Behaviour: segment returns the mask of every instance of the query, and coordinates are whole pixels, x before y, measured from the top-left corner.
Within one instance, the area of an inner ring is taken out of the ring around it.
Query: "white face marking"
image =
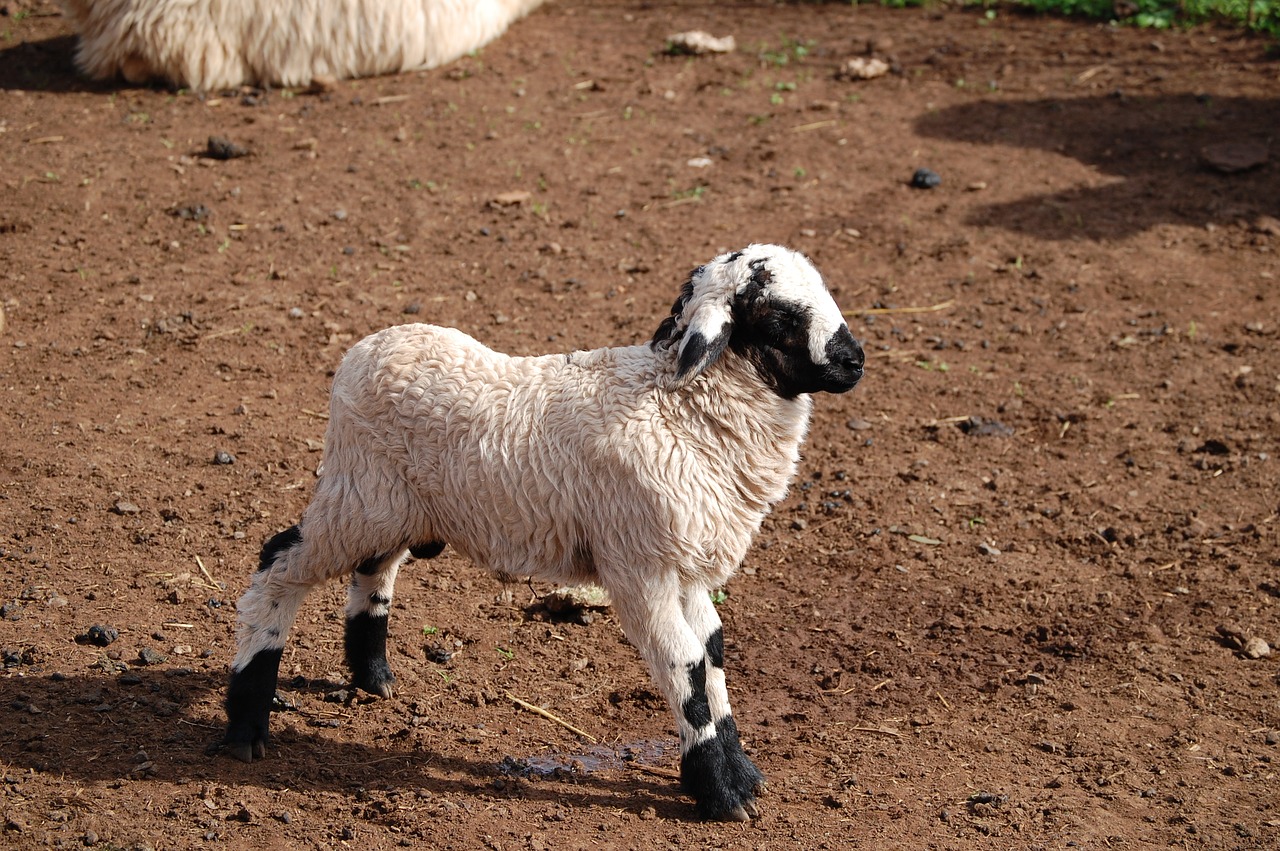
[[[819,272],[808,259],[798,252],[775,245],[752,245],[747,248],[736,262],[744,264],[744,273],[737,277],[742,283],[739,290],[750,280],[750,263],[763,259],[772,279],[768,285],[769,294],[777,300],[804,307],[809,319],[809,352],[813,363],[819,365],[827,363],[826,347],[833,335],[847,323],[824,283]]]

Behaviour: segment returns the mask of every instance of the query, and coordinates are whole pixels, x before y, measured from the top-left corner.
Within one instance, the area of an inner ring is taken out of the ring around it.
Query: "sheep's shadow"
[[[64,93],[79,92],[108,92],[117,88],[109,84],[88,80],[76,70],[73,60],[76,36],[62,35],[40,40],[21,41],[0,50],[0,89]]]
[[[75,676],[33,675],[0,679],[0,704],[7,708],[9,720],[0,734],[0,751],[9,770],[16,767],[84,783],[127,779],[144,783],[186,778],[227,785],[319,792],[398,788],[442,793],[457,792],[530,801],[640,810],[652,806],[663,818],[691,818],[692,806],[681,797],[677,781],[630,770],[521,772],[522,755],[514,753],[504,762],[458,756],[427,748],[395,744],[397,734],[367,743],[340,741],[309,730],[310,717],[298,712],[273,712],[273,741],[266,758],[247,765],[217,751],[223,725],[217,709],[225,682],[217,673],[164,666],[136,669],[124,677],[106,674]]]
[[[1128,96],[1117,92],[1108,96],[1022,101],[980,101],[937,110],[917,119],[916,129],[923,136],[978,145],[1051,150],[1093,167],[1102,174],[1120,178],[1095,186],[1076,186],[1049,192],[1032,192],[1017,201],[985,205],[969,215],[966,224],[999,227],[1051,240],[1121,238],[1166,223],[1204,225],[1228,223],[1261,215],[1280,216],[1280,167],[1273,160],[1279,155],[1280,99],[1199,95]],[[1206,166],[1201,154],[1205,147],[1224,141],[1249,141],[1270,149],[1272,162],[1248,171],[1228,175]]]

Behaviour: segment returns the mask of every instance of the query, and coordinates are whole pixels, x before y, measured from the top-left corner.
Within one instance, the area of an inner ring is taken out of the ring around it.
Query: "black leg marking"
[[[711,713],[706,692],[706,664],[704,660],[694,665],[689,666],[688,673],[692,693],[684,702],[682,706],[682,712],[689,725],[696,731],[701,729],[711,722]]]
[[[267,570],[272,567],[278,555],[284,551],[289,549],[301,542],[301,535],[299,526],[295,525],[278,533],[268,540],[263,547],[260,556],[259,571]]]
[[[379,572],[385,565],[390,556],[383,554],[370,557],[361,562],[355,569],[355,572],[364,576],[370,576]]]
[[[440,554],[446,546],[443,542],[435,541],[425,543],[412,546],[408,549],[415,559],[429,559],[434,558]]]
[[[373,694],[388,698],[392,696],[395,677],[386,658],[386,643],[388,631],[388,619],[386,615],[376,616],[364,612],[349,618],[346,622],[345,645],[346,662],[352,673],[352,686]]]
[[[715,738],[700,743],[683,756],[681,767],[681,781],[683,789],[695,798],[698,814],[704,818],[718,820],[745,820],[756,813],[755,796],[764,786],[764,777],[742,750],[735,722],[730,715],[717,722]]]
[[[243,669],[232,672],[225,702],[228,724],[223,744],[232,756],[245,762],[265,756],[265,750],[269,735],[269,720],[283,648],[259,651]]]
[[[724,665],[724,654],[723,631],[722,627],[717,627],[716,629],[707,640],[706,645],[706,653],[712,665],[717,668],[723,669]]]

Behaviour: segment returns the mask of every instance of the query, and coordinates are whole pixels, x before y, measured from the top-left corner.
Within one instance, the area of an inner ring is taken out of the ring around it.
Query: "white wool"
[[[640,346],[521,358],[498,354],[457,330],[409,324],[381,331],[353,346],[335,375],[322,475],[301,527],[304,542],[326,538],[380,551],[432,539],[447,542],[479,564],[512,576],[536,575],[558,583],[599,582],[610,588],[634,588],[636,578],[678,567],[683,581],[712,588],[726,581],[739,564],[770,505],[782,497],[796,465],[811,406],[808,395],[787,401],[766,390],[744,364],[729,361],[678,391],[673,390],[674,356]],[[339,570],[364,553],[333,553],[333,569]]]
[[[80,37],[76,60],[83,73],[102,80],[122,76],[134,84],[161,78],[176,86],[205,90],[232,88],[244,84],[303,86],[318,78],[350,78],[436,67],[477,49],[501,35],[511,23],[541,4],[542,0],[62,0]]]

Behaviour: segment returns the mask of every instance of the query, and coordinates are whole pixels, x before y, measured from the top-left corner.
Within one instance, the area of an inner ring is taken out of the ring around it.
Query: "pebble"
[[[942,184],[942,178],[935,172],[926,168],[920,168],[915,171],[911,179],[910,184],[913,188],[922,189],[933,189]]]
[[[288,312],[289,316],[294,319],[300,319],[305,317],[305,312],[299,307],[294,306]]]
[[[866,430],[870,429],[873,425],[868,421],[857,417],[847,420],[846,427],[851,430],[858,431]]]
[[[978,436],[1009,437],[1015,433],[1013,428],[997,420],[984,419],[977,416],[971,416],[967,419],[960,422],[959,426],[964,433],[970,436]]]
[[[113,504],[112,512],[122,516],[139,514],[141,510],[136,504],[126,501],[121,500]]]
[[[220,160],[229,160],[247,156],[249,153],[248,149],[225,138],[216,136],[209,136],[205,156],[211,159]]]
[[[1264,640],[1255,636],[1246,639],[1241,649],[1242,653],[1247,657],[1251,659],[1259,659],[1270,655],[1271,649],[1268,643]]]
[[[139,663],[144,666],[160,664],[167,660],[167,657],[163,654],[150,647],[144,647],[139,650],[138,659]]]
[[[235,456],[228,452],[219,450],[215,455],[212,462],[217,465],[231,465],[235,463]]]
[[[854,80],[871,80],[885,75],[891,70],[891,66],[883,60],[875,57],[855,57],[844,63],[837,72],[837,77],[841,79]]]
[[[1266,164],[1269,158],[1268,146],[1264,143],[1250,140],[1217,143],[1206,146],[1200,150],[1201,162],[1210,169],[1226,174],[1233,174],[1253,169]]]

